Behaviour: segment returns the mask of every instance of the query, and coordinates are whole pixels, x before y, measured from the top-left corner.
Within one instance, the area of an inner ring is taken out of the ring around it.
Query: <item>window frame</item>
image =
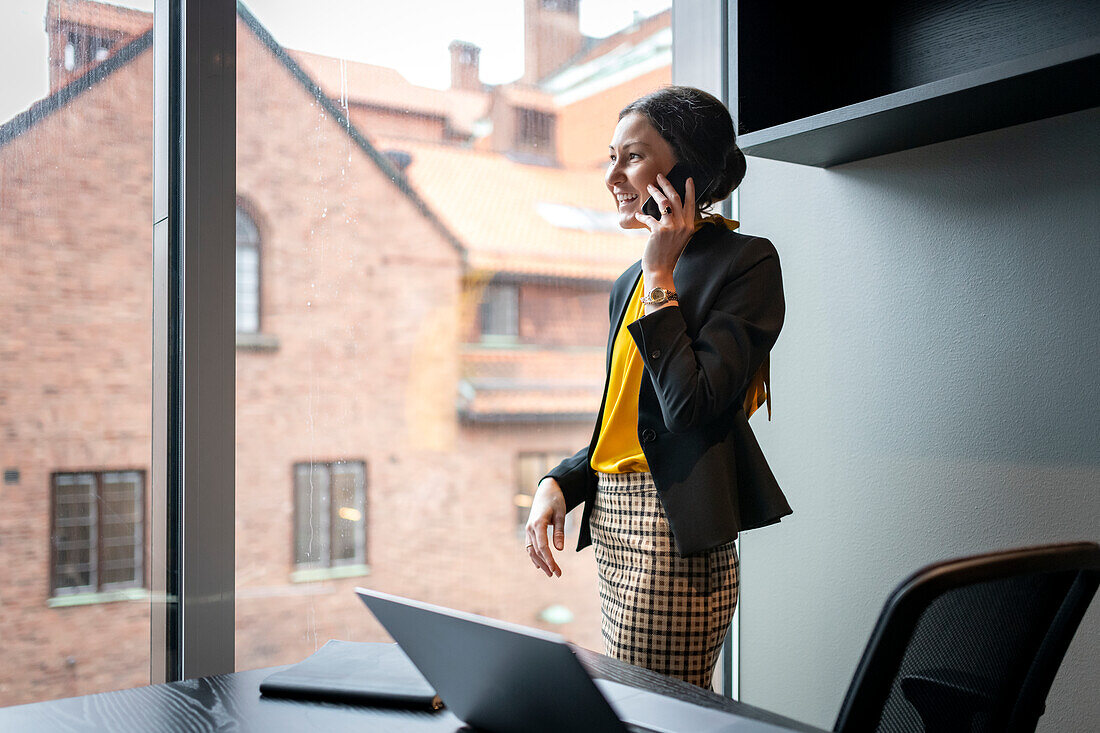
[[[134,468],[116,469],[66,470],[50,472],[50,533],[48,539],[50,547],[50,561],[48,579],[50,599],[65,597],[87,596],[131,589],[147,589],[149,581],[147,555],[149,547],[149,523],[147,519],[147,506],[148,475],[146,469]],[[94,581],[90,586],[71,586],[61,587],[57,586],[58,554],[56,539],[58,478],[64,476],[78,476],[91,475],[94,481],[95,517],[93,524],[95,535],[94,550],[90,559]],[[139,564],[134,583],[115,582],[104,586],[101,572],[103,556],[102,518],[104,514],[103,477],[108,474],[136,474],[140,481],[136,497],[136,509],[141,525],[139,545],[136,555]]]
[[[478,316],[478,330],[480,340],[484,343],[502,343],[511,344],[519,341],[520,323],[521,319],[520,314],[521,295],[519,282],[498,280],[494,280],[484,286],[479,303]],[[506,305],[510,310],[509,325],[512,332],[500,331],[491,332],[487,330],[488,316],[491,311],[500,306],[501,302],[497,300],[490,300],[490,293],[509,293],[510,302]]]
[[[234,250],[235,273],[234,308],[235,317],[234,322],[234,334],[252,336],[263,333],[263,237],[258,217],[255,213],[255,208],[238,196],[235,207]],[[255,276],[256,280],[255,297],[255,330],[241,331],[239,327],[238,299],[239,293],[236,276],[238,264],[236,258],[240,242],[236,235],[236,219],[241,214],[247,219],[255,233],[255,242],[249,244],[253,245],[256,257]]]
[[[515,477],[512,500],[516,513],[517,534],[520,539],[524,539],[526,519],[525,511],[529,512],[530,502],[525,506],[520,503],[519,499],[521,495],[533,498],[537,485],[537,478],[536,484],[529,487],[525,486],[522,465],[524,459],[541,455],[544,468],[534,472],[540,474],[539,478],[563,460],[573,455],[573,452],[565,449],[557,450],[543,450],[519,450],[514,454]],[[573,512],[566,515],[566,534],[571,533],[575,522]]]
[[[150,575],[150,679],[155,683],[234,672],[235,664],[235,323],[224,315],[234,310],[235,290],[234,223],[236,144],[236,4],[219,0],[155,0],[153,35],[154,64],[153,213],[151,228],[153,251],[153,348],[150,542],[152,562],[159,569]]]
[[[296,461],[291,465],[292,515],[291,569],[296,573],[304,571],[327,571],[345,567],[366,566],[368,562],[368,529],[369,513],[368,490],[368,462],[361,458],[318,461]],[[314,562],[299,562],[298,557],[300,518],[299,486],[298,481],[299,469],[315,470],[319,466],[327,470],[327,489],[328,512],[323,524],[324,538],[324,558]],[[356,492],[360,501],[361,523],[359,534],[355,539],[356,555],[351,558],[334,561],[332,557],[333,533],[338,514],[337,503],[333,499],[334,474],[333,466],[359,466],[362,480]]]
[[[234,324],[224,317],[234,306],[235,259],[229,253],[234,234],[236,99],[236,5],[222,0],[154,0],[154,77],[153,276],[154,284],[152,460],[147,482],[153,511],[149,526],[152,554],[149,564],[159,568],[147,578],[151,593],[151,681],[160,682],[233,672],[235,648],[235,357]],[[673,79],[676,84],[709,81],[714,61],[732,63],[724,35],[720,48],[687,41],[693,33],[679,33],[673,40]],[[711,27],[716,17],[725,32],[726,4],[707,0],[700,3],[673,3],[673,25],[678,28]],[[734,13],[729,16],[730,38],[736,39]]]
[[[553,160],[555,154],[554,148],[556,131],[556,120],[554,115],[541,110],[528,107],[516,107],[515,112],[515,128],[514,145],[518,149],[539,154]]]

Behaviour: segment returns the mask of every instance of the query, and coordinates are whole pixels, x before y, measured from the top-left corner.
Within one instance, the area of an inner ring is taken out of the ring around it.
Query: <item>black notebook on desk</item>
[[[435,692],[397,644],[354,642],[331,640],[302,662],[267,677],[260,685],[260,693],[266,696],[373,705],[379,705],[427,709],[438,709],[443,706]]]

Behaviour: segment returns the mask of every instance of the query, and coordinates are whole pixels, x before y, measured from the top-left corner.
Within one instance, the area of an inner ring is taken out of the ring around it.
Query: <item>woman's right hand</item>
[[[540,482],[533,498],[525,530],[528,555],[534,565],[545,572],[548,577],[561,576],[561,570],[555,561],[549,544],[547,530],[553,528],[553,546],[560,551],[564,549],[566,503],[560,486],[555,478],[547,477]]]

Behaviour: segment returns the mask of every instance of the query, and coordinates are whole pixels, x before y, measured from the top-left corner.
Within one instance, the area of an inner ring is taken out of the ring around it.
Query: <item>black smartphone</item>
[[[686,181],[689,177],[693,179],[697,201],[709,188],[709,183],[700,177],[697,171],[681,163],[677,163],[666,176],[670,183],[680,196],[681,202],[685,201]],[[642,206],[642,212],[659,220],[663,213],[659,209],[656,201],[653,197],[649,197]]]

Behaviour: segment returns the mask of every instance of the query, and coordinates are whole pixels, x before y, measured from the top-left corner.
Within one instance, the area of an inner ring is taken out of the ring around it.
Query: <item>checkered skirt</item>
[[[733,542],[682,558],[678,553],[650,473],[598,474],[598,488],[590,525],[597,564],[602,616],[602,634],[608,655],[710,689],[713,671],[736,606],[738,595],[738,559]]]

